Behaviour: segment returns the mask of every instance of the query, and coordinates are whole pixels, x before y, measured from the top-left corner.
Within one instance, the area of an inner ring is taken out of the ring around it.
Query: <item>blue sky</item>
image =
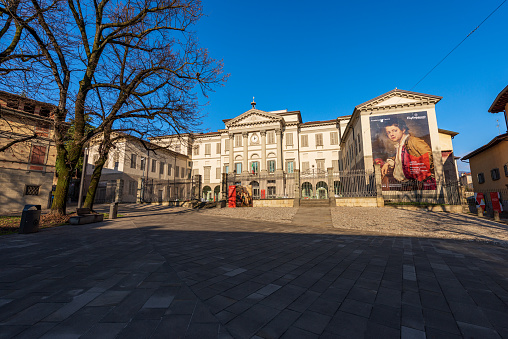
[[[222,119],[234,117],[249,110],[253,95],[260,110],[300,110],[304,121],[333,119],[339,116],[352,114],[354,106],[396,88],[442,96],[442,100],[436,107],[439,127],[461,133],[454,140],[455,155],[462,156],[486,143],[498,134],[497,119],[502,133],[506,131],[503,114],[488,114],[488,109],[497,95],[508,83],[508,46],[506,42],[508,7],[506,3],[418,86],[412,88],[423,76],[500,4],[502,0],[473,1],[469,0],[427,1],[323,1],[319,2],[297,1],[260,1],[204,0],[203,6],[204,17],[195,28],[202,46],[208,48],[212,58],[223,59],[225,71],[231,75],[227,84],[208,96],[209,104],[202,109],[207,115],[201,128],[212,132],[224,127]],[[459,171],[468,169],[467,164],[459,164]]]

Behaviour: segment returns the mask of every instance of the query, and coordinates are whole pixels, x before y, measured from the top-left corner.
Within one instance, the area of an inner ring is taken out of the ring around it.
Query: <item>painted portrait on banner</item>
[[[372,151],[374,163],[381,165],[382,186],[383,190],[436,190],[436,184],[427,112],[418,112],[404,113],[370,117]]]

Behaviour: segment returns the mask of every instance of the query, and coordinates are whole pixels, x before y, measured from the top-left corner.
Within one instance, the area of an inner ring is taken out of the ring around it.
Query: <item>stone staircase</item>
[[[305,208],[328,207],[329,207],[329,199],[300,199],[300,207]]]

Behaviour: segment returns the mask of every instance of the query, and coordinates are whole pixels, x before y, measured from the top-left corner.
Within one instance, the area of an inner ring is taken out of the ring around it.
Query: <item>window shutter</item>
[[[302,135],[301,137],[302,147],[308,147],[308,135]]]
[[[338,133],[336,132],[330,132],[330,144],[333,145],[337,145],[338,143]]]
[[[205,155],[211,155],[211,144],[205,144]]]
[[[267,132],[268,138],[268,142],[266,143],[270,144],[274,144],[275,142],[275,132],[273,131],[269,131]]]
[[[286,136],[286,145],[288,146],[292,146],[293,144],[293,133],[288,133],[284,136]]]
[[[218,167],[216,169],[216,179],[221,179],[221,169],[222,168]],[[218,145],[220,145],[219,143]]]
[[[220,142],[216,144],[216,154],[221,154],[221,144]]]
[[[134,169],[136,169],[136,154],[131,154],[131,163],[130,167]]]
[[[210,180],[210,175],[211,167],[204,167],[204,181],[209,182]]]
[[[46,148],[46,146],[43,146],[33,145],[32,148],[31,160],[30,163],[35,164],[44,164],[45,160]]]
[[[168,164],[168,176],[171,176],[172,172],[171,174],[172,170],[172,164]]]
[[[309,162],[302,162],[302,171],[308,171],[309,169]]]
[[[316,135],[315,133],[315,138],[316,146],[323,146],[323,135],[321,133],[317,133]]]

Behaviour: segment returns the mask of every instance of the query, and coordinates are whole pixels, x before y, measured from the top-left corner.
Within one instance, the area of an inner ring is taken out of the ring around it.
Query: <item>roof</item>
[[[443,129],[438,129],[438,132],[443,134],[447,134],[451,136],[452,138],[460,133],[456,132]]]
[[[42,106],[50,107],[55,109],[58,107],[54,105],[49,103],[38,101],[30,98],[15,94],[9,93],[4,91],[0,91],[0,98],[7,98],[13,100],[20,100],[33,103]]]
[[[488,144],[484,145],[461,158],[461,160],[467,160],[490,148],[504,141],[508,141],[508,133],[506,133],[497,136],[488,143]]]
[[[505,111],[506,104],[508,103],[508,86],[506,86],[498,95],[494,101],[489,109],[490,114],[491,113],[496,113]]]
[[[331,119],[333,120],[319,121],[312,121],[300,124],[303,126],[319,124],[333,123],[337,123],[337,119]]]
[[[376,97],[358,105],[354,107],[356,108],[360,108],[359,107],[378,100],[379,99],[390,94],[395,92],[416,95],[421,96],[438,99],[440,100],[443,98],[440,96],[438,96],[427,94],[416,92],[399,89],[398,90],[397,88],[390,91]]]

